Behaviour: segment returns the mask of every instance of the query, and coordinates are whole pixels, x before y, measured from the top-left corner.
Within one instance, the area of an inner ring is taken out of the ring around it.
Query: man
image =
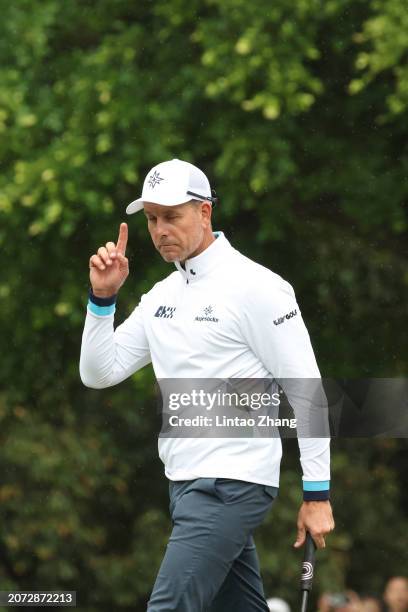
[[[213,197],[208,179],[202,171],[187,162],[175,159],[156,165],[146,176],[141,197],[126,208],[129,215],[143,209],[153,243],[165,261],[174,263],[177,269],[144,295],[131,315],[114,330],[114,313],[117,294],[129,274],[126,255],[127,225],[122,222],[117,243],[109,242],[90,257],[90,293],[81,349],[80,372],[83,383],[91,388],[104,388],[119,383],[151,361],[157,379],[303,379],[320,377],[307,331],[302,320],[292,287],[277,275],[242,255],[232,247],[222,232],[212,232],[211,221]],[[252,533],[270,508],[278,492],[281,442],[279,437],[220,437],[159,437],[159,451],[169,482],[173,531],[147,607],[150,612],[176,610],[180,612],[221,611],[248,612],[267,609]],[[329,440],[325,438],[299,438],[303,471],[304,501],[299,511],[296,547],[302,546],[308,529],[319,548],[325,546],[324,536],[334,528],[329,496]]]

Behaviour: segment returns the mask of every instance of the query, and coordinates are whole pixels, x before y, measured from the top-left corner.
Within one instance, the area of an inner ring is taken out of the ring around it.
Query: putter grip
[[[310,591],[312,587],[314,573],[315,561],[315,554],[316,546],[312,537],[308,531],[306,537],[304,558],[302,566],[302,572],[300,584],[302,591]]]

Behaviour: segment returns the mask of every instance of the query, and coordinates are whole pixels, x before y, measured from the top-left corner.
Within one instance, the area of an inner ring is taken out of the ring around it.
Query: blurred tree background
[[[121,292],[115,321],[121,322],[135,306],[140,295],[170,271],[153,250],[142,215],[125,219],[124,206],[139,195],[145,174],[155,163],[176,157],[194,162],[207,173],[221,200],[214,212],[214,229],[223,229],[235,247],[293,283],[325,377],[404,376],[407,372],[406,310],[408,279],[407,255],[408,151],[408,11],[401,0],[298,0],[290,4],[285,0],[153,0],[131,3],[124,0],[22,0],[0,3],[0,240],[3,263],[0,269],[0,324],[3,352],[0,369],[0,589],[76,589],[80,610],[144,610],[169,532],[167,485],[155,446],[159,423],[155,407],[153,374],[149,366],[118,387],[100,392],[84,388],[79,378],[78,362],[88,289],[88,258],[100,244],[116,239],[120,221],[129,221],[131,275]],[[408,505],[406,440],[393,439],[333,440],[333,499],[337,528],[320,557],[315,590],[353,588],[360,592],[380,592],[388,575],[407,573],[406,521]],[[285,441],[280,498],[257,537],[267,595],[283,596],[295,607],[301,554],[294,551],[296,513],[302,495],[296,440]]]

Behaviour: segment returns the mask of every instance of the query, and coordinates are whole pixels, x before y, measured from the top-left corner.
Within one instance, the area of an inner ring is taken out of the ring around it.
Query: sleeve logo
[[[288,320],[297,315],[297,308],[289,313],[278,318],[274,320],[274,325],[279,325],[285,321],[286,320]]]

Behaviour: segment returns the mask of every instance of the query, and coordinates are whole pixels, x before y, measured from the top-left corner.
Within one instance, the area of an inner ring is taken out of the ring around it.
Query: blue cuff
[[[92,288],[89,289],[88,309],[95,314],[99,316],[105,316],[110,315],[114,313],[116,309],[116,300],[117,294],[115,294],[106,298],[102,298],[98,297],[93,294]]]
[[[330,481],[328,480],[326,481],[303,481],[303,501],[325,501],[330,499]]]

